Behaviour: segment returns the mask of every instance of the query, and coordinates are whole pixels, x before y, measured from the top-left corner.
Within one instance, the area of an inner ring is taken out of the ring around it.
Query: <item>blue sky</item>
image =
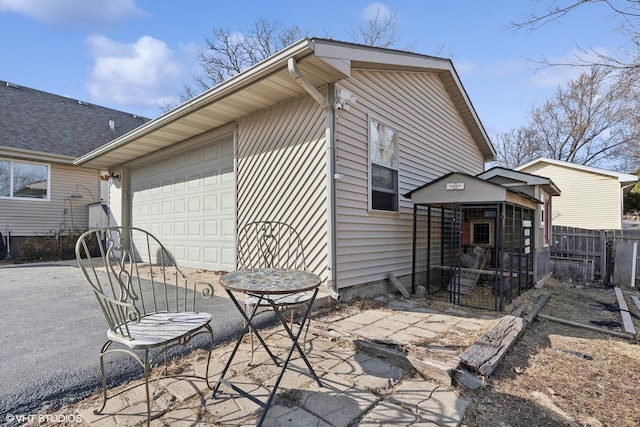
[[[576,68],[542,68],[534,62],[544,57],[561,61],[573,55],[579,47],[610,53],[622,45],[621,40],[612,30],[617,25],[608,10],[598,5],[580,8],[570,15],[535,32],[511,32],[507,28],[511,22],[522,20],[539,2],[524,0],[429,0],[372,2],[359,0],[310,2],[279,1],[147,0],[0,0],[0,80],[152,118],[160,115],[159,102],[175,100],[197,65],[195,58],[207,35],[216,27],[246,33],[259,18],[277,20],[285,26],[298,25],[310,35],[322,37],[328,34],[337,40],[351,41],[349,30],[364,24],[368,13],[377,6],[395,11],[400,30],[398,48],[410,47],[415,52],[452,59],[464,86],[489,136],[495,141],[495,135],[526,123],[528,111],[552,95],[556,88],[579,72]]]

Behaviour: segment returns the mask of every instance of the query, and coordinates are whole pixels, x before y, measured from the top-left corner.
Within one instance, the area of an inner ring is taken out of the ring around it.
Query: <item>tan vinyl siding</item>
[[[54,234],[58,232],[65,234],[74,228],[85,231],[88,227],[88,205],[93,202],[92,196],[86,189],[90,190],[94,197],[99,198],[99,179],[97,170],[65,165],[50,164],[50,200],[6,199],[0,200],[0,232],[5,233],[8,227],[12,236],[26,236]],[[83,198],[69,198],[73,194],[81,194]]]
[[[326,123],[325,112],[312,98],[307,96],[241,120],[238,124],[237,163],[237,217],[238,227],[255,220],[273,220],[288,223],[298,230],[303,241],[307,263],[310,269],[326,279],[328,271],[328,217],[326,147]]]
[[[336,172],[342,176],[336,182],[337,284],[339,288],[385,279],[390,271],[399,275],[410,274],[412,256],[413,204],[400,195],[398,212],[377,212],[368,210],[368,114],[398,130],[399,194],[403,194],[454,170],[474,175],[483,171],[484,164],[482,155],[454,105],[442,82],[436,74],[400,72],[365,71],[355,70],[349,79],[339,85],[357,95],[357,103],[348,111],[338,110],[336,147],[338,162]]]
[[[561,196],[553,197],[552,208],[552,224],[559,226],[568,226],[589,229],[621,229],[622,221],[622,213],[621,188],[617,178],[610,176],[549,164],[540,163],[532,165],[523,171],[549,178],[554,182],[561,191]]]

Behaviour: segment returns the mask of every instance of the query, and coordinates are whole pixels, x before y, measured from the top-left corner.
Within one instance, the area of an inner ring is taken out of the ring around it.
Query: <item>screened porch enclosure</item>
[[[524,194],[512,191],[502,186],[460,173],[453,173],[445,176],[407,194],[414,203],[413,251],[411,284],[413,294],[420,285],[425,288],[428,298],[444,300],[454,304],[501,311],[515,298],[534,286],[534,270],[535,214],[538,201]]]

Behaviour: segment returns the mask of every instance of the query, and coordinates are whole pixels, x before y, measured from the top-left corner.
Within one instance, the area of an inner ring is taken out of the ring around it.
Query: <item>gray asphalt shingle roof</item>
[[[74,99],[0,81],[0,147],[29,150],[50,154],[68,156],[76,158],[95,149],[149,121],[149,119],[123,112],[79,101]],[[113,130],[109,124],[113,121]]]

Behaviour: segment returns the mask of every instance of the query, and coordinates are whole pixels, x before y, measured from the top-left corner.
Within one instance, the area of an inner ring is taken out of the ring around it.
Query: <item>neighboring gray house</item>
[[[17,257],[19,246],[26,236],[35,236],[67,234],[73,229],[84,230],[89,226],[89,204],[99,204],[101,198],[99,169],[89,167],[80,167],[73,164],[75,158],[125,134],[149,120],[126,113],[90,104],[73,99],[0,81],[0,232],[5,240],[10,236],[12,256]]]
[[[304,39],[131,132],[75,160],[75,164],[120,175],[110,186],[110,209],[118,222],[147,228],[164,242],[182,265],[219,270],[236,269],[235,238],[237,228],[253,220],[277,220],[289,223],[299,230],[304,241],[308,265],[348,299],[355,292],[369,293],[381,290],[390,272],[400,276],[412,273],[412,202],[401,195],[454,169],[474,175],[483,172],[485,162],[492,160],[496,154],[450,60],[406,52],[320,39]]]

